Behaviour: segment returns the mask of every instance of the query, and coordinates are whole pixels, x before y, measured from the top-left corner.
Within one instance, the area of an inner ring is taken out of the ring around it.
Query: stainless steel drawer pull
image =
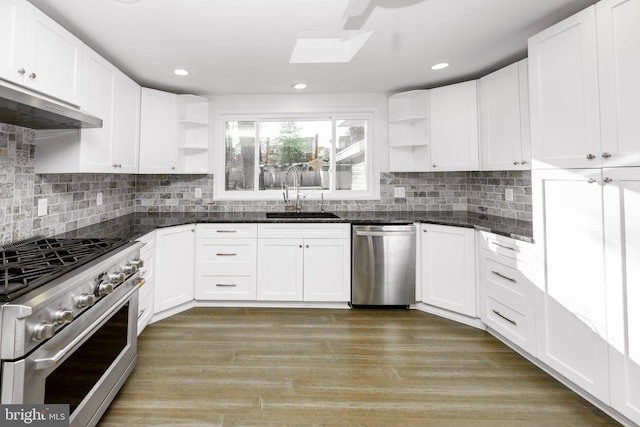
[[[502,244],[494,241],[495,242],[490,242],[496,246],[506,249],[514,251],[518,250],[514,247]]]
[[[142,308],[144,309],[141,309],[138,315],[138,319],[140,319],[144,314],[146,310],[146,308]]]
[[[238,231],[236,230],[230,230],[220,229],[215,230],[219,233],[235,233]]]
[[[506,280],[510,281],[514,283],[516,283],[516,280],[507,276],[504,275],[496,271],[492,270],[491,272],[496,275]]]
[[[237,256],[237,253],[216,253],[216,256]]]
[[[495,310],[492,309],[493,313],[494,313],[501,318],[512,324],[517,326],[517,322],[514,321],[505,316],[499,312]]]
[[[236,284],[230,284],[218,283],[217,282],[216,287],[235,287],[238,285]]]

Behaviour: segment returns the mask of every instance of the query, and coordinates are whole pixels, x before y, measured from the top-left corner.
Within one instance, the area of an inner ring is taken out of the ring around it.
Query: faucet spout
[[[288,203],[290,202],[289,196],[289,192],[288,177],[290,173],[293,175],[293,183],[294,189],[296,196],[296,201],[295,208],[296,212],[300,212],[301,208],[300,197],[305,197],[305,195],[300,193],[300,182],[299,175],[300,171],[299,168],[294,165],[290,165],[286,170],[284,179],[285,191],[285,202]]]

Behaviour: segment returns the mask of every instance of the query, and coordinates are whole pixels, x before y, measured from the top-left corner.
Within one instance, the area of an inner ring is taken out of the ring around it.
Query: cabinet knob
[[[589,178],[587,182],[590,184],[598,182],[597,181],[597,180],[593,178]]]
[[[20,67],[17,71],[18,74],[23,75],[27,72],[26,71],[25,69],[21,67],[21,69]]]
[[[608,158],[612,157],[612,154],[607,152],[603,152],[605,153],[602,153],[602,157],[604,158]]]
[[[303,245],[299,245],[299,248],[303,248]]]
[[[589,155],[588,153],[586,157],[588,160],[592,160],[596,158],[597,157],[593,154],[589,153]]]
[[[523,160],[521,162],[522,166],[523,165],[527,164],[527,161]]]
[[[173,166],[172,165],[171,170],[175,170],[175,166]]]
[[[309,245],[305,245],[305,248],[309,248]]]
[[[436,164],[432,164],[432,167],[436,168],[438,166]]]
[[[514,160],[513,165],[518,165],[521,163],[517,161],[515,161]]]
[[[603,181],[603,183],[609,183],[613,182],[613,179],[608,177],[605,177]]]
[[[36,73],[33,72],[29,74],[29,78],[33,80],[35,80],[37,77]]]

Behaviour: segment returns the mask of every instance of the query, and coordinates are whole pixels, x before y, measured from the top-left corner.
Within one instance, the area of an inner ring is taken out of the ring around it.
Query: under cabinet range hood
[[[37,130],[50,129],[101,128],[103,123],[101,119],[76,109],[71,108],[19,90],[0,84],[0,122]]]

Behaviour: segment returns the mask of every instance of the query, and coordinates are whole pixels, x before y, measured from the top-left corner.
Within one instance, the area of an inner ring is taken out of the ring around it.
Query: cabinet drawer
[[[257,224],[246,223],[235,223],[231,224],[223,223],[218,223],[214,224],[197,224],[197,238],[253,238],[257,237]]]
[[[256,300],[256,286],[255,275],[243,276],[204,275],[197,278],[195,297],[199,300]]]
[[[253,272],[256,268],[256,260],[257,244],[256,240],[248,239],[201,239],[197,242],[196,249],[196,263],[197,275],[205,275],[210,274],[235,276],[236,275],[244,275],[248,272]]]
[[[489,289],[495,294],[503,295],[507,298],[527,307],[533,308],[535,304],[534,268],[530,265],[514,259],[499,255],[483,249],[480,253],[480,262],[479,277],[480,283],[483,288]]]
[[[520,307],[516,308],[512,305],[494,298],[490,291],[489,293],[484,295],[482,311],[482,320],[489,327],[532,355],[536,356],[535,337],[535,314],[532,309]]]
[[[278,223],[276,224],[258,224],[258,237],[263,238],[349,238],[351,225],[346,223],[339,223],[321,224],[317,223],[299,224]]]
[[[497,254],[531,263],[534,263],[535,257],[535,251],[534,244],[511,238],[483,231],[480,232],[479,247]]]

